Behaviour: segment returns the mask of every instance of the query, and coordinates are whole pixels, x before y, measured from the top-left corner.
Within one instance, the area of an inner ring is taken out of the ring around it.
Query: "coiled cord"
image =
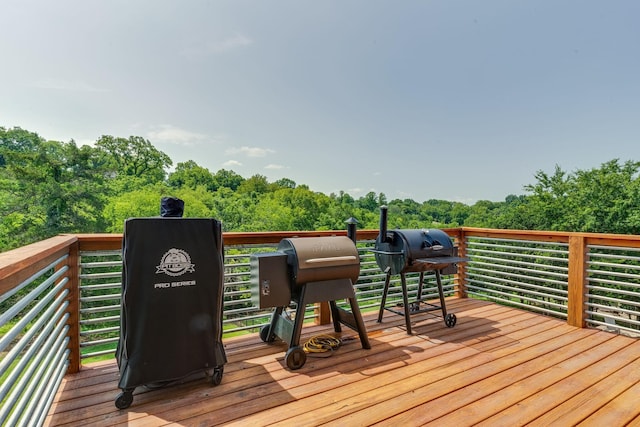
[[[306,353],[323,353],[332,351],[336,349],[341,345],[342,341],[338,338],[334,337],[330,335],[322,334],[323,335],[312,336],[309,340],[305,342],[303,348]]]

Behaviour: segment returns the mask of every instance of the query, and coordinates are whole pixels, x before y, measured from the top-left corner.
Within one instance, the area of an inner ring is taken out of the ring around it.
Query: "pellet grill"
[[[384,288],[377,321],[382,322],[384,310],[404,316],[406,325],[407,334],[411,334],[411,315],[414,314],[441,310],[444,322],[447,327],[454,327],[457,321],[455,314],[447,313],[441,278],[442,274],[455,274],[457,267],[457,263],[467,262],[469,258],[457,256],[457,250],[448,234],[438,229],[387,229],[387,206],[382,206],[380,210],[380,227],[379,234],[376,240],[374,252],[378,267],[386,274]],[[440,305],[431,304],[422,296],[425,272],[434,271],[440,301]],[[399,305],[388,306],[387,301],[392,275],[399,275],[401,280],[403,302]],[[406,273],[419,272],[418,286],[416,298],[410,301],[407,288]]]
[[[284,238],[278,245],[276,252],[253,254],[250,261],[252,297],[253,303],[260,308],[274,308],[270,323],[260,329],[260,338],[267,343],[275,341],[276,337],[288,343],[289,347],[285,355],[285,363],[290,370],[300,369],[306,363],[306,353],[300,345],[300,337],[307,305],[320,302],[329,302],[335,332],[341,332],[341,325],[345,325],[358,332],[362,347],[367,350],[371,348],[356,298],[353,286],[358,279],[360,270],[360,262],[355,240],[345,236],[330,236],[326,237],[304,237]],[[336,300],[348,299],[351,311],[338,306]],[[295,302],[295,316],[292,320],[286,311]]]

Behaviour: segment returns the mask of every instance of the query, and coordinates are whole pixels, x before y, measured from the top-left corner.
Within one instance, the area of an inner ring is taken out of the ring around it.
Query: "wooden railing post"
[[[77,241],[69,246],[68,268],[69,266],[67,290],[69,290],[68,299],[69,304],[68,309],[69,316],[68,321],[69,330],[68,334],[69,340],[68,349],[70,350],[69,363],[67,374],[79,372],[81,367],[80,340],[80,311],[79,270],[80,266],[79,245]]]
[[[457,273],[455,277],[457,284],[455,296],[459,298],[468,298],[467,289],[467,267],[466,269],[467,262],[463,263],[457,263]],[[467,257],[467,245],[465,232],[462,228],[458,228],[458,235],[456,243],[459,257]]]
[[[321,302],[316,304],[314,308],[316,316],[316,324],[323,325],[331,323],[331,314],[330,307],[328,302]]]
[[[585,299],[587,275],[586,269],[588,264],[587,261],[587,248],[585,236],[571,234],[569,238],[568,282],[568,306],[567,321],[569,325],[576,326],[582,328],[586,327],[585,314]]]

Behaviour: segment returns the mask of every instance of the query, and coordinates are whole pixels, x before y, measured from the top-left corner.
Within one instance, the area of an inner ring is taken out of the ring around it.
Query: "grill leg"
[[[341,323],[341,319],[339,309],[335,300],[331,300],[333,301],[329,301],[329,304],[335,332],[341,332],[342,329],[340,323]]]
[[[294,321],[293,329],[289,344],[289,349],[299,346],[300,339],[306,308],[306,300],[305,298],[307,285],[306,284],[301,287],[300,296],[297,302],[296,313]]]
[[[421,271],[419,277],[418,290],[417,296],[417,300],[419,303],[422,298],[422,294],[424,278],[424,273],[425,272]]]
[[[278,324],[284,321],[284,319],[280,319],[284,309],[283,307],[277,307],[272,314],[272,316],[270,324],[262,328],[260,332],[261,339],[265,342],[273,342],[278,334],[277,333]],[[282,339],[284,337],[279,337]]]
[[[362,347],[362,348],[366,349],[370,349],[371,347],[363,320],[361,314],[357,300],[354,296],[353,298],[349,298],[350,305],[359,335]]]
[[[435,270],[436,277],[441,305],[444,321],[446,326],[451,328],[455,326],[457,320],[455,314],[447,314],[443,290],[441,280],[441,275],[440,270]]]
[[[382,322],[383,315],[386,302],[387,294],[389,289],[391,277],[391,269],[392,268],[388,267],[385,270],[386,276],[385,281],[380,308],[378,317],[377,322],[380,323]]]
[[[439,295],[441,306],[443,318],[446,318],[447,314],[444,295],[441,280],[440,270],[435,270],[436,279]]]
[[[407,332],[408,336],[412,334],[411,326],[410,309],[408,299],[408,294],[406,281],[405,274],[401,272],[401,281],[403,296],[403,304],[405,320]]]
[[[356,297],[355,296],[347,298],[350,304],[351,312],[337,306],[336,301],[330,301],[330,303],[335,332],[341,332],[341,324],[343,324],[358,332],[360,338],[361,344],[364,349],[369,349],[371,348],[365,326],[364,324]]]

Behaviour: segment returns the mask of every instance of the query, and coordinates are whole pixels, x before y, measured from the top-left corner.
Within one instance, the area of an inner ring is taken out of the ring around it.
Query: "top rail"
[[[35,273],[62,255],[68,253],[71,246],[78,241],[78,236],[72,235],[62,235],[51,238],[9,251],[0,253],[0,295],[9,291]]]

